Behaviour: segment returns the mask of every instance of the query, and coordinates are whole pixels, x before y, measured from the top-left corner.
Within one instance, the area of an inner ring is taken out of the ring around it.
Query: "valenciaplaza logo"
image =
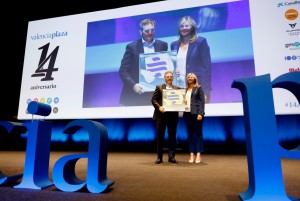
[[[49,33],[39,34],[37,33],[36,35],[32,35],[31,38],[31,40],[37,40],[50,39],[54,39],[60,37],[64,37],[68,36],[68,32],[64,31],[55,31],[57,32]]]

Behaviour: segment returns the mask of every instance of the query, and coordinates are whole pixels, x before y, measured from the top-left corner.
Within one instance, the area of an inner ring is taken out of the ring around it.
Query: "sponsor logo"
[[[295,42],[293,43],[289,43],[285,44],[285,48],[289,48],[287,49],[292,50],[300,49],[300,43],[299,42]]]
[[[277,3],[277,7],[290,6],[299,5],[300,3],[300,1],[295,1],[291,2],[283,2]]]
[[[283,4],[285,3],[281,2],[277,4],[277,7],[283,7],[285,5]]]
[[[59,101],[59,98],[57,97],[54,98],[54,102],[56,105]]]
[[[287,61],[299,60],[300,58],[300,56],[298,55],[294,55],[290,56],[286,56],[283,58]]]
[[[287,29],[286,32],[287,32],[289,36],[296,36],[300,35],[300,29],[296,27],[297,25],[297,23],[292,23],[294,24],[287,24],[289,25],[291,29]]]
[[[290,9],[286,11],[285,14],[285,18],[288,20],[294,20],[298,18],[298,11],[294,9]]]
[[[53,110],[54,115],[55,114],[58,113],[58,107],[54,107]]]
[[[52,98],[47,98],[47,104],[51,104],[52,102]]]
[[[281,2],[277,4],[277,7],[289,6],[293,6],[298,5],[300,4],[300,1],[293,1],[291,2]]]
[[[295,24],[289,24],[289,26],[293,29],[296,27],[297,23],[293,23]]]
[[[297,68],[289,68],[289,72],[300,72],[300,68],[299,67]]]
[[[33,101],[39,102],[42,103],[48,103],[46,104],[51,105],[51,103],[58,104],[59,100],[59,98],[58,97],[52,98],[50,97],[46,98],[42,97],[40,98],[33,98],[35,99],[28,98],[26,101],[27,105],[28,104]],[[58,111],[58,107],[57,106],[55,110]],[[28,113],[27,110],[26,112]]]

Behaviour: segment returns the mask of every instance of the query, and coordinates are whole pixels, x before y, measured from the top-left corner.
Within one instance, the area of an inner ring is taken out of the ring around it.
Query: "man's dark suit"
[[[208,102],[209,100],[211,88],[211,60],[210,49],[209,47],[206,39],[202,37],[198,37],[197,41],[193,43],[189,43],[189,44],[186,61],[186,74],[190,73],[194,73],[197,76],[199,84],[202,86],[205,95],[208,96]],[[171,43],[171,50],[174,50],[178,52],[180,45],[178,42],[179,41],[175,41]]]
[[[125,53],[121,62],[121,66],[119,70],[119,75],[123,82],[123,86],[120,98],[120,103],[124,105],[133,106],[145,105],[149,105],[149,101],[153,93],[151,92],[146,92],[142,94],[138,94],[134,92],[133,87],[136,83],[139,83],[139,57],[140,53],[144,53],[143,45],[142,43],[142,39],[133,42],[127,45]],[[168,45],[166,42],[156,39],[154,45],[154,52],[167,51],[168,49]]]
[[[156,122],[157,144],[157,157],[162,160],[163,156],[163,149],[164,139],[166,127],[168,127],[168,136],[169,148],[168,146],[169,154],[169,160],[170,158],[174,159],[175,155],[175,149],[177,145],[176,138],[177,127],[179,116],[178,112],[165,112],[163,113],[159,111],[159,107],[162,106],[162,97],[163,89],[166,89],[166,84],[161,84],[163,85],[157,85],[152,97],[151,102],[155,109],[154,111],[153,118]],[[179,87],[172,85],[173,90],[174,89],[179,89]]]

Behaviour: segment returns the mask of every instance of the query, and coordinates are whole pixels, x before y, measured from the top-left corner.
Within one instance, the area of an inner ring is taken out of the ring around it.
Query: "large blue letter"
[[[238,79],[233,82],[232,87],[236,88],[240,90],[243,98],[243,103],[245,122],[246,143],[248,164],[249,184],[247,191],[240,195],[242,200],[261,201],[271,200],[274,201],[282,201],[297,200],[287,196],[285,191],[282,173],[281,162],[281,157],[283,156],[296,159],[300,159],[300,154],[298,152],[283,150],[278,141],[277,136],[277,128],[272,88],[275,87],[285,88],[294,94],[299,102],[300,96],[300,73],[289,73],[281,76],[272,83],[270,80],[270,75],[257,76],[252,78]]]
[[[52,128],[52,122],[41,121],[39,120],[35,120],[29,123],[24,123],[28,130],[28,135],[27,140],[25,161],[24,168],[23,177],[21,183],[14,188],[17,188],[42,189],[53,185],[48,176],[49,166],[50,152],[50,148]]]
[[[14,122],[10,122],[0,121],[0,126],[5,128],[8,134],[12,133],[21,134],[26,133],[27,129],[20,123]],[[0,170],[0,185],[8,185],[17,181],[24,175],[22,174],[20,174],[8,176],[3,173]]]
[[[52,123],[47,121],[33,120],[32,122],[23,124],[27,127],[28,133],[24,171],[24,175],[22,180],[20,184],[14,187],[18,188],[41,189],[53,185],[48,176],[49,170],[50,148],[52,128]],[[51,106],[49,105],[33,101],[28,104],[28,112],[32,114],[47,116],[51,113]]]
[[[71,134],[76,133],[79,129],[84,128],[86,129],[89,135],[89,146],[87,154],[77,154],[65,156],[58,159],[53,168],[52,175],[55,186],[59,189],[63,191],[71,192],[80,190],[86,186],[88,190],[92,193],[101,193],[115,182],[108,180],[106,175],[107,165],[108,140],[108,136],[106,128],[102,124],[98,122],[87,120],[74,120],[67,125],[65,129],[64,133]],[[75,169],[76,162],[82,158],[88,158],[86,182],[81,180],[76,176]]]

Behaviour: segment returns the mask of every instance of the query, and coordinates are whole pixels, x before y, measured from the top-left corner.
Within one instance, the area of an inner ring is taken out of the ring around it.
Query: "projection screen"
[[[32,21],[28,22],[28,27],[18,114],[18,119],[22,120],[36,118],[27,112],[27,106],[30,101],[38,101],[52,106],[52,112],[46,119],[79,119],[83,118],[94,119],[117,118],[145,118],[152,117],[154,108],[151,103],[152,87],[145,91],[140,101],[134,96],[127,97],[134,105],[124,105],[120,100],[124,84],[119,73],[122,59],[126,49],[126,45],[140,38],[139,29],[139,22],[147,17],[156,20],[155,38],[167,42],[169,47],[167,52],[161,52],[171,55],[170,43],[178,39],[178,20],[184,16],[190,16],[194,18],[199,28],[198,35],[206,39],[210,49],[211,61],[211,84],[210,101],[205,105],[206,116],[234,116],[243,115],[242,97],[239,91],[230,87],[234,79],[252,77],[266,74],[270,74],[272,80],[285,73],[299,71],[299,37],[300,33],[298,16],[293,16],[293,12],[299,12],[299,6],[296,2],[276,3],[271,0],[259,1],[251,0],[247,1],[217,0],[173,0],[138,5],[87,13]],[[278,89],[273,89],[275,108],[276,114],[300,114],[299,102],[290,92]],[[156,85],[150,80],[146,80],[151,87]],[[143,77],[140,67],[139,77]]]

